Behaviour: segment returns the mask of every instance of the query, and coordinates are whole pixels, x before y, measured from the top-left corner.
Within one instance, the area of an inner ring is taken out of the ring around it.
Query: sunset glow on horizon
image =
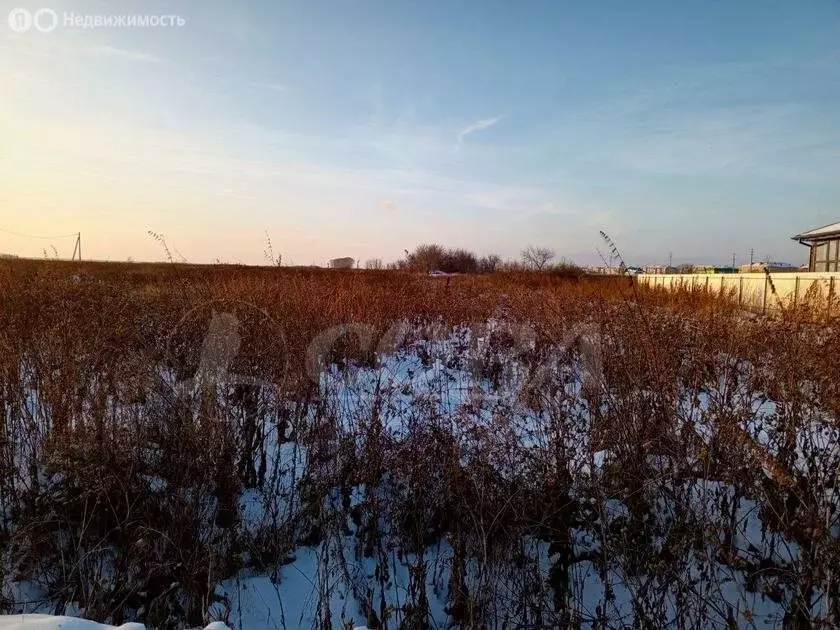
[[[696,263],[726,263],[735,251],[743,263],[751,251],[801,265],[808,252],[789,239],[790,235],[840,219],[840,3],[821,0],[802,5],[780,2],[683,5],[679,3],[507,3],[303,2],[199,3],[56,1],[49,4],[60,20],[53,32],[14,32],[4,18],[18,6],[32,14],[44,5],[16,1],[0,5],[0,230],[0,253],[39,257],[50,246],[69,258],[74,239],[38,240],[13,235],[60,235],[83,232],[87,257],[112,260],[162,260],[161,248],[147,232],[159,232],[191,262],[263,263],[266,233],[287,264],[320,264],[336,256],[393,260],[423,241],[515,258],[529,244],[547,247],[582,264],[598,263],[599,230],[608,231],[628,259],[640,264],[666,263],[670,250]],[[184,26],[75,28],[68,16],[179,15]]]

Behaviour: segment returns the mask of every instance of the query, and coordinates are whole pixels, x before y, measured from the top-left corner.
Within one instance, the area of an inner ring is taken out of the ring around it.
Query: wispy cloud
[[[249,81],[247,84],[252,87],[257,88],[263,89],[271,91],[281,92],[285,92],[288,88],[284,85],[279,83],[256,81]]]
[[[493,117],[480,119],[464,127],[459,133],[457,137],[457,145],[456,150],[459,150],[467,136],[471,134],[489,129],[498,124],[503,118],[503,116],[497,116]]]
[[[109,56],[128,60],[149,63],[161,63],[162,59],[156,55],[140,51],[124,49],[106,45],[95,45],[88,48],[88,52],[95,55]]]

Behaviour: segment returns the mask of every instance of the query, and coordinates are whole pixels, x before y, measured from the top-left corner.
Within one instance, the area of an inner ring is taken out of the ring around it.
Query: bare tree
[[[381,258],[374,258],[372,259],[368,259],[365,263],[365,268],[369,270],[380,270],[384,268],[383,262]]]
[[[548,248],[529,246],[522,252],[521,258],[523,262],[527,267],[538,270],[543,270],[546,266],[556,255],[554,251]]]
[[[501,257],[495,254],[490,254],[479,259],[478,266],[481,273],[492,273],[501,265],[502,261]]]

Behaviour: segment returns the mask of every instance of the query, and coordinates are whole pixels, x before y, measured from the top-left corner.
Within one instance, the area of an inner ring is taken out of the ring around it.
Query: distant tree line
[[[437,244],[421,244],[412,251],[405,250],[405,257],[386,266],[390,269],[400,269],[425,272],[439,271],[446,273],[462,273],[466,274],[523,271],[533,271],[556,272],[574,275],[580,274],[582,270],[572,263],[564,260],[556,261],[556,253],[549,248],[529,246],[521,253],[520,260],[504,261],[499,255],[493,254],[481,256],[462,248],[447,248]],[[374,259],[366,264],[367,269],[382,269],[382,260]]]

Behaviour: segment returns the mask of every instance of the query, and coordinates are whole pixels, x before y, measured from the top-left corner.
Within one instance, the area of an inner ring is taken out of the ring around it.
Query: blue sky
[[[774,2],[499,2],[416,2],[359,0],[247,2],[93,2],[0,0],[0,76],[6,77],[0,93],[0,229],[45,236],[82,230],[87,256],[111,259],[160,259],[162,252],[146,230],[159,232],[190,261],[262,262],[266,230],[288,263],[308,264],[343,255],[391,260],[418,243],[431,241],[514,257],[528,244],[547,246],[580,263],[598,263],[599,229],[610,233],[630,263],[686,262],[721,263],[750,256],[804,263],[807,250],[789,240],[790,235],[840,218],[840,1]],[[62,24],[64,15],[178,14],[186,20],[184,27],[77,29]],[[13,33],[4,18],[15,6],[34,11],[47,5],[61,17],[56,31]],[[0,251],[40,256],[45,242],[0,233]],[[73,241],[55,240],[61,254],[70,255]]]

